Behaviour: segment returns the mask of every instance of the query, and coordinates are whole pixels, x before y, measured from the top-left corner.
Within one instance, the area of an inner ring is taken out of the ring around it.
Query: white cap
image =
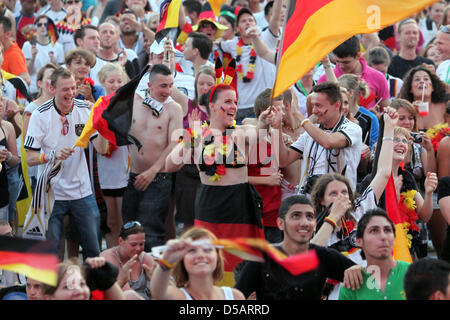
[[[165,37],[158,43],[155,39],[153,42],[151,46],[150,47],[150,53],[152,53],[158,55],[164,52],[164,44],[166,40],[166,37]]]

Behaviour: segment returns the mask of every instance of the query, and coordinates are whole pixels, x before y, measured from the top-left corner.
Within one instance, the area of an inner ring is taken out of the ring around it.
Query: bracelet
[[[12,160],[13,156],[12,152],[9,152],[10,155],[8,160],[5,161],[8,162]]]
[[[41,153],[40,156],[39,160],[40,164],[43,164],[47,162],[46,159],[46,153]]]
[[[167,271],[174,268],[175,266],[175,264],[170,263],[167,261],[161,258],[158,261],[158,262],[160,266],[163,271]]]
[[[393,140],[395,139],[392,137],[383,137],[382,139],[383,141],[388,140],[394,141]]]
[[[326,222],[332,225],[333,226],[333,230],[337,228],[337,223],[335,221],[328,217],[325,217],[324,220],[324,222]]]
[[[301,120],[300,126],[303,127],[304,127],[305,124],[311,120],[308,118],[307,118],[305,119],[302,121]]]

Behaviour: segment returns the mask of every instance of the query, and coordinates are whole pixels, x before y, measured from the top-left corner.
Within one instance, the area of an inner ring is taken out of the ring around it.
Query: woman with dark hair
[[[404,83],[401,90],[400,89],[399,97],[410,102],[417,108],[419,102],[427,102],[429,105],[428,115],[419,117],[418,122],[418,130],[426,130],[444,122],[444,117],[446,105],[448,98],[447,88],[444,82],[441,81],[437,75],[421,65],[410,70],[403,79]]]
[[[234,38],[235,36],[235,31],[236,17],[234,8],[224,4],[221,8],[220,14],[218,20],[219,23],[227,27],[229,28],[223,32],[221,39],[224,40],[230,40]]]

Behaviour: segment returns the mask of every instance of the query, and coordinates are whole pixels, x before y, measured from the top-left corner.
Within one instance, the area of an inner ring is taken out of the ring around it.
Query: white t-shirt
[[[267,21],[265,17],[265,13],[263,9],[262,11],[258,12],[253,15],[256,21],[258,28],[260,32],[265,28],[269,26],[269,22]]]
[[[99,182],[102,189],[118,189],[126,187],[128,182],[129,170],[129,159],[128,146],[119,146],[112,154],[109,158],[98,153],[97,154],[97,161]]]
[[[431,30],[427,28],[427,18],[425,18],[420,20],[418,25],[420,30],[421,31],[424,38],[424,42],[423,47],[425,48],[428,44],[435,36],[438,30],[438,29],[435,22],[433,21],[431,24]]]
[[[72,112],[66,115],[69,125],[69,129],[66,135],[62,135],[62,123],[61,116],[54,105],[54,98],[46,102],[33,112],[30,120],[27,134],[23,148],[38,151],[42,153],[48,153],[52,150],[57,151],[65,147],[73,147],[89,117],[90,111],[83,100],[74,99],[74,106]],[[92,192],[90,180],[85,154],[83,148],[75,147],[75,151],[70,157],[63,161],[62,172],[61,177],[54,188],[55,200],[77,200],[89,196]],[[39,166],[38,172],[38,178],[43,170],[43,166]]]
[[[333,130],[323,130],[328,133],[339,132],[345,135],[349,143],[349,146],[341,149],[326,149],[318,143],[305,131],[290,147],[292,149],[302,154],[303,158],[301,162],[300,182],[299,185],[302,189],[305,185],[308,177],[315,175],[322,175],[331,172],[337,172],[341,173],[345,171],[345,176],[349,179],[353,192],[356,188],[357,174],[357,168],[360,162],[362,146],[362,130],[360,126],[342,116]]]
[[[34,67],[30,73],[31,82],[29,91],[30,90],[31,95],[39,91],[36,83],[37,79],[37,74],[42,67],[46,64],[51,62],[49,54],[52,51],[56,60],[60,65],[64,64],[64,52],[63,48],[61,44],[56,42],[53,46],[50,41],[47,45],[41,45],[40,43],[36,43],[36,47],[38,52],[35,58]],[[23,46],[22,51],[26,60],[32,60],[32,46],[30,42],[26,41]]]
[[[448,60],[443,61],[438,67],[436,71],[437,76],[444,82],[445,82],[448,84],[450,84],[450,59],[446,59]]]
[[[276,69],[275,65],[257,56],[255,63],[254,77],[250,82],[244,83],[239,77],[237,81],[238,97],[238,109],[243,109],[252,108],[256,97],[264,90],[267,88],[273,88],[274,81],[275,79]],[[276,50],[279,37],[274,36],[271,31],[268,29],[261,33],[260,38],[271,50]],[[223,51],[231,54],[236,59],[236,48],[238,41],[238,36],[233,39],[221,42],[220,46]],[[242,52],[241,62],[236,62],[236,64],[242,63],[244,75],[247,74],[250,55],[250,45],[243,45]]]
[[[52,20],[55,24],[66,17],[67,13],[66,12],[63,8],[60,9],[62,10],[58,12],[52,11],[50,7],[46,7],[48,8],[43,8],[44,10],[41,9],[39,12],[39,15],[44,14],[50,18],[52,19]]]
[[[306,117],[308,117],[307,112],[307,107],[306,105],[307,101],[307,97],[295,84],[292,86],[294,89],[294,91],[297,97],[298,103],[298,108],[300,112],[301,113]]]

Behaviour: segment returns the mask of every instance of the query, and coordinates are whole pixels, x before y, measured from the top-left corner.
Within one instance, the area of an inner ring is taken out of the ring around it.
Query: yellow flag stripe
[[[4,270],[7,270],[22,274],[26,276],[49,285],[56,286],[57,282],[57,272],[39,269],[37,269],[24,264],[10,264],[8,265],[3,265],[0,267]]]
[[[296,82],[330,52],[353,35],[360,34],[372,33],[406,18],[432,4],[438,0],[401,0],[397,1],[387,0],[336,0],[327,4],[315,12],[306,22],[297,40],[288,47],[281,57],[273,90],[273,96],[276,97],[280,95]],[[326,20],[333,24],[325,24]]]

